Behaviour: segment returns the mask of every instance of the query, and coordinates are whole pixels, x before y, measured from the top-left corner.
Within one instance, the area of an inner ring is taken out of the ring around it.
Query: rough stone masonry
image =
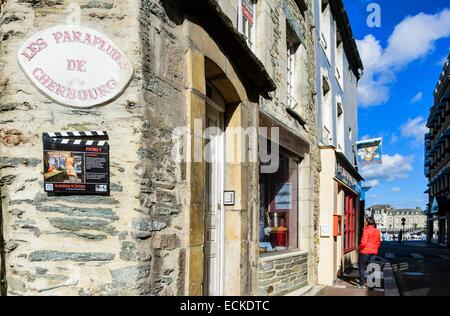
[[[26,39],[42,29],[67,22],[70,0],[1,0],[0,20],[0,183],[5,246],[7,295],[182,295],[184,290],[183,277],[184,258],[182,209],[185,174],[183,167],[170,161],[172,127],[186,125],[179,104],[183,104],[184,58],[185,48],[159,1],[79,0],[82,25],[95,29],[109,37],[126,53],[133,63],[134,74],[131,82],[123,94],[111,103],[91,109],[76,109],[54,103],[38,91],[25,76],[17,62],[17,51]],[[110,138],[111,196],[49,196],[43,192],[41,133],[49,131],[70,131],[107,130]]]

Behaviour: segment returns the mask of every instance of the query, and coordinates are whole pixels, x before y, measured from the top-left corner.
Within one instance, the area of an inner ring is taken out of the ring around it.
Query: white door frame
[[[225,108],[215,103],[211,100],[207,98],[207,103],[206,116],[213,116],[218,119],[218,126],[221,131],[220,135],[214,139],[217,141],[214,154],[218,161],[212,165],[215,171],[216,179],[211,185],[214,191],[217,201],[213,201],[217,204],[217,231],[216,235],[217,239],[216,247],[217,262],[216,269],[217,273],[213,276],[216,287],[211,295],[224,296],[224,220],[223,192],[224,190],[224,171],[225,143],[224,116]]]

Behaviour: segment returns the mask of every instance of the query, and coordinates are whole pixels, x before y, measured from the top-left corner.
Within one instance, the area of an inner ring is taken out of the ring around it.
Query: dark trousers
[[[368,265],[374,260],[375,256],[375,255],[364,254],[360,254],[359,261],[359,268],[360,282],[360,286],[364,286],[366,282],[366,278],[365,273]]]

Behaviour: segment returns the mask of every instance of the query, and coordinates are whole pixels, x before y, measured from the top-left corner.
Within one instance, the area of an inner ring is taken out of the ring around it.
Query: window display
[[[433,230],[432,235],[431,242],[435,244],[438,244],[439,240],[439,222],[437,218],[436,218],[432,220],[432,228]]]
[[[298,162],[286,155],[280,153],[280,164],[277,172],[270,174],[260,174],[260,213],[259,230],[260,252],[273,252],[294,249],[298,247],[298,220],[297,197],[298,193],[297,189],[298,185]]]

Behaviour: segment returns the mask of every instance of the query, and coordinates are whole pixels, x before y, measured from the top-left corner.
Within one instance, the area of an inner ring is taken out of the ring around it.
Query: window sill
[[[283,259],[297,256],[306,254],[308,253],[307,251],[293,250],[285,250],[287,251],[282,251],[274,253],[261,253],[259,254],[259,258],[260,262],[271,261],[279,260]]]
[[[343,85],[344,84],[340,81],[343,79],[339,79],[338,76],[335,75],[335,79],[337,83],[337,85],[340,89],[342,93],[344,92]]]
[[[322,42],[321,40],[320,42],[320,46],[322,50],[323,54],[324,55],[329,67],[331,68],[331,59],[329,55],[329,53],[328,53],[326,48]]]
[[[292,117],[303,127],[305,127],[307,123],[305,119],[303,119],[303,118],[299,113],[288,107],[287,106],[286,110],[288,114]]]

